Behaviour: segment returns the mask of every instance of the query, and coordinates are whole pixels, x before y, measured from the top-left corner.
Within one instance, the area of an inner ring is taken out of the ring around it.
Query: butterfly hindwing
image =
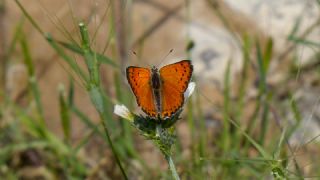
[[[192,75],[193,67],[190,60],[184,60],[179,62],[165,66],[160,69],[160,75],[162,83],[162,90],[161,94],[162,104],[162,109],[161,116],[164,117],[169,117],[171,116],[177,111],[181,108],[184,102],[184,98],[183,93],[186,91],[187,87]]]
[[[132,90],[135,95],[138,104],[142,109],[144,112],[150,116],[156,116],[157,112],[156,107],[155,109],[154,101],[151,84],[150,83],[151,73],[149,69],[148,68],[144,68],[132,66],[131,66],[126,69],[127,78]]]
[[[171,117],[176,111],[180,109],[184,102],[184,100],[183,93],[179,92],[175,85],[170,82],[166,81],[164,81],[162,85],[162,106],[161,117],[165,118],[167,117]]]

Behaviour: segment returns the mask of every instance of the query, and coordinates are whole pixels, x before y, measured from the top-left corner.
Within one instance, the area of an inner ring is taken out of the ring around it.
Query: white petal
[[[123,105],[116,104],[114,107],[114,113],[119,116],[125,119],[127,119],[131,121],[133,121],[133,115],[126,106],[122,104]]]
[[[187,99],[191,96],[194,91],[196,85],[195,82],[190,82],[188,85],[188,87],[184,94],[185,99],[185,103]]]

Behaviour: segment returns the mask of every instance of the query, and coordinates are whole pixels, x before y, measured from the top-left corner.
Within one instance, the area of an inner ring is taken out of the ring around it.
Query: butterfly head
[[[151,71],[153,74],[158,72],[158,68],[155,66],[154,65],[151,69]]]
[[[159,90],[160,88],[160,79],[159,75],[158,70],[154,65],[151,70],[152,74],[151,76],[151,80],[152,88],[155,90]],[[159,93],[159,97],[155,97],[158,98],[160,98],[160,94]]]

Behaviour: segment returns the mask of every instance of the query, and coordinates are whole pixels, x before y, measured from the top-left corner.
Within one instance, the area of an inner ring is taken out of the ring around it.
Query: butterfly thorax
[[[158,69],[155,67],[153,67],[152,70],[152,75],[151,82],[153,89],[160,89],[160,79]]]
[[[161,84],[160,75],[158,69],[155,67],[154,67],[150,70],[152,71],[151,80],[151,84],[153,91],[153,96],[155,100],[155,105],[157,109],[158,114],[160,114],[162,112],[161,103],[161,94],[160,90]]]

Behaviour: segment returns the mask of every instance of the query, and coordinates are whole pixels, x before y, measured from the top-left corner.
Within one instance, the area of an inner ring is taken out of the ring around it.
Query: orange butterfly
[[[159,118],[163,119],[168,118],[175,114],[182,106],[184,103],[184,93],[187,88],[192,75],[193,67],[190,60],[183,60],[173,64],[166,65],[159,70],[155,67],[151,68],[153,69],[131,66],[127,67],[126,72],[127,78],[132,90],[136,97],[137,103],[148,116],[155,118]]]

